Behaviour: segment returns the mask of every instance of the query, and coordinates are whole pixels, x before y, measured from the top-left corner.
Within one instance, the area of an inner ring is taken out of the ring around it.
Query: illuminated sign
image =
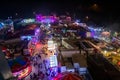
[[[35,22],[35,19],[26,19],[22,20],[22,23],[30,23]]]
[[[24,39],[31,40],[32,38],[32,36],[21,36],[21,40],[26,40]]]
[[[50,67],[54,67],[58,66],[57,59],[56,55],[52,55],[54,56],[50,56]]]
[[[86,37],[92,37],[91,32],[86,32]]]
[[[48,43],[48,50],[54,50],[55,49],[55,45],[53,41],[51,40],[49,40]]]

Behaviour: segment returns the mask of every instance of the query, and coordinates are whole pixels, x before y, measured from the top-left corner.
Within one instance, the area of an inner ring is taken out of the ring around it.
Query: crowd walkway
[[[44,54],[40,53],[41,54],[36,55],[33,57],[31,57],[30,61],[31,59],[32,71],[27,77],[26,77],[22,80],[51,80],[53,76],[54,77],[55,76],[55,72],[51,67],[50,69],[50,65],[49,62],[50,64],[48,56]]]

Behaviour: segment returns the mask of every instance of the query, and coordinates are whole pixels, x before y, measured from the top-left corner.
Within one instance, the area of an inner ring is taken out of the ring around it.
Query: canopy
[[[55,76],[53,80],[84,80],[82,77],[75,73],[65,72],[64,73],[60,73],[56,76]]]

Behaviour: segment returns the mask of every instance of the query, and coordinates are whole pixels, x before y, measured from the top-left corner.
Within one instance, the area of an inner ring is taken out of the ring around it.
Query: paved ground
[[[23,79],[26,80],[33,80],[31,79],[30,79],[30,75],[31,75],[35,74],[33,73],[38,74],[38,70],[42,71],[45,75],[46,71],[46,66],[48,69],[49,63],[49,61],[47,56],[43,54],[40,54],[41,58],[41,59],[37,57],[39,59],[33,59],[35,60],[31,61],[32,68],[32,72],[25,78]],[[36,65],[35,67],[34,64],[36,61],[38,65],[39,64],[41,63],[42,64],[42,68],[40,68]],[[49,80],[47,79],[51,77],[44,76],[46,77],[43,79],[38,79],[41,80]],[[47,60],[47,63],[45,64],[44,65],[43,60]],[[35,55],[35,57],[36,57],[36,56]]]

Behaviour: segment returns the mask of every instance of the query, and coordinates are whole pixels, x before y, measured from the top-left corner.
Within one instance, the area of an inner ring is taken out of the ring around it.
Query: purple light
[[[40,33],[40,29],[38,27],[35,31],[35,36],[38,36]]]
[[[48,16],[36,15],[36,20],[44,23],[51,23],[55,22],[56,18],[53,16]]]
[[[37,41],[36,37],[33,37],[31,41],[32,41],[32,44],[36,44],[37,42]]]
[[[37,29],[36,32],[40,32],[40,29]]]
[[[40,14],[38,15],[36,15],[36,19],[37,21],[41,21],[42,19],[42,15]]]

